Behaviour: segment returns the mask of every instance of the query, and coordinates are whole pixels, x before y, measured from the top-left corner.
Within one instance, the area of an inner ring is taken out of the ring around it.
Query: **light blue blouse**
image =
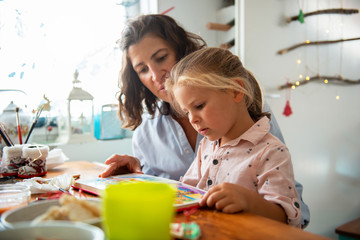
[[[132,145],[133,155],[140,160],[143,172],[146,174],[177,180],[184,175],[195,158],[199,143],[203,137],[202,135],[198,134],[197,138],[196,149],[193,151],[183,129],[178,122],[169,115],[165,115],[157,114],[153,119],[149,114],[144,114],[142,123],[134,132],[132,140]],[[301,183],[295,182],[295,184],[301,200],[302,213],[302,225],[306,226],[310,218],[309,210],[305,203],[301,199],[302,187]],[[271,128],[270,132],[284,142],[282,134],[275,118],[266,102],[265,101],[264,110],[270,112],[272,116],[270,123]]]

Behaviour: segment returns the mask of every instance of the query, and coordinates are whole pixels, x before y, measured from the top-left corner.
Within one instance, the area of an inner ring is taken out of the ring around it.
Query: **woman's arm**
[[[128,155],[120,155],[114,154],[104,162],[106,163],[104,164],[108,165],[106,169],[101,173],[100,172],[99,177],[104,178],[112,175],[116,175],[128,173],[143,173],[141,169],[140,161],[136,158]]]

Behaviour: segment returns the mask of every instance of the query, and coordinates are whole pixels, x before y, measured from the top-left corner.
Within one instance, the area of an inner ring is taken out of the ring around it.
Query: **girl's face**
[[[135,71],[138,75],[142,83],[156,96],[164,101],[169,102],[169,98],[165,89],[164,84],[166,79],[169,75],[169,73],[176,62],[176,56],[175,52],[166,41],[161,38],[151,35],[146,35],[141,41],[136,44],[130,46],[128,50],[128,55]]]
[[[243,124],[241,119],[242,113],[246,107],[243,106],[244,102],[242,100],[243,95],[232,91],[223,92],[218,90],[214,90],[189,86],[178,86],[173,89],[175,99],[181,108],[186,114],[190,122],[195,130],[206,137],[211,141],[221,139],[221,145],[222,145],[231,140],[236,138],[242,134]]]

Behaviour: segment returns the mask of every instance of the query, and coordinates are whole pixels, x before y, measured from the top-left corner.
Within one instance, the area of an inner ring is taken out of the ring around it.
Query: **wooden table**
[[[190,216],[190,221],[195,221],[200,226],[202,234],[201,239],[207,240],[210,239],[291,239],[293,240],[300,239],[329,239],[322,236],[316,235],[311,233],[276,221],[252,214],[248,213],[227,214],[211,209],[202,208]],[[100,172],[104,169],[103,165],[82,161],[73,162],[69,161],[64,164],[53,169],[49,170],[45,178],[51,178],[65,173],[70,174],[80,174],[81,179],[97,177]],[[187,220],[183,213],[178,213],[175,217],[174,222],[179,222]],[[71,190],[72,195],[79,196],[79,192],[76,190]],[[92,195],[85,195],[88,197],[95,197]]]
[[[344,224],[336,228],[335,231],[338,235],[339,233],[339,239],[360,239],[360,218],[358,218],[354,220]]]

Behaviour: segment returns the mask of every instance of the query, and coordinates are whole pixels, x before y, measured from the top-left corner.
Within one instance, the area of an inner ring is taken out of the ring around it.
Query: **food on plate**
[[[67,194],[62,194],[59,200],[61,206],[52,206],[43,214],[39,216],[36,219],[32,220],[36,223],[42,222],[50,220],[61,220],[77,222],[78,221],[82,222],[87,221],[91,219],[99,218],[101,216],[101,212],[100,205],[94,201],[85,200],[79,199],[71,195]]]

